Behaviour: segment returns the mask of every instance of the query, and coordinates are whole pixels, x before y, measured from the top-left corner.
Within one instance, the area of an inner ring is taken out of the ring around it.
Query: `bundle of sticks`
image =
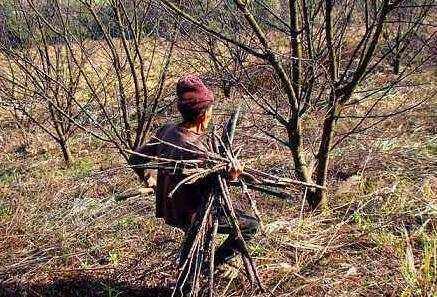
[[[201,150],[202,160],[175,160],[152,156],[147,156],[131,151],[130,153],[139,155],[153,160],[142,167],[156,169],[171,169],[178,165],[183,165],[183,173],[186,177],[178,183],[169,195],[171,197],[183,184],[190,184],[208,176],[212,176],[214,181],[212,193],[201,206],[201,210],[196,216],[195,220],[187,232],[181,248],[179,258],[180,272],[172,296],[190,296],[197,297],[202,290],[204,296],[214,296],[214,261],[215,243],[218,227],[218,210],[221,208],[239,244],[239,250],[247,277],[251,285],[255,285],[261,292],[265,291],[254,262],[249,252],[238,223],[236,213],[230,195],[229,186],[239,186],[249,199],[251,208],[259,220],[259,213],[255,202],[247,189],[251,189],[283,198],[288,196],[286,188],[296,184],[309,187],[320,187],[320,186],[291,179],[276,176],[255,169],[245,168],[237,181],[228,182],[225,176],[226,170],[230,166],[236,167],[241,150],[234,151],[232,146],[240,111],[239,107],[232,115],[224,127],[221,137],[213,130],[211,139],[212,145],[212,151]],[[199,154],[199,151],[180,147],[156,138],[159,143],[176,147],[181,150]],[[201,291],[201,278],[203,274],[206,279]]]

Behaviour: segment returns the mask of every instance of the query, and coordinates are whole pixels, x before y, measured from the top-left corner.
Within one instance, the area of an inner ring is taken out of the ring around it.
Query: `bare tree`
[[[400,73],[401,67],[405,56],[408,61],[409,52],[414,55],[416,46],[420,45],[420,41],[422,38],[426,38],[425,30],[420,30],[426,26],[426,23],[431,11],[434,7],[432,1],[417,2],[413,1],[410,3],[406,3],[401,5],[392,13],[390,18],[386,21],[386,25],[382,34],[383,40],[383,44],[385,47],[384,53],[388,55],[388,62],[393,69],[393,73],[397,75]]]
[[[422,102],[408,102],[385,114],[376,114],[378,105],[383,102],[386,94],[413,73],[430,58],[422,54],[427,42],[434,39],[434,34],[429,34],[415,46],[405,62],[408,66],[395,77],[391,77],[384,85],[370,85],[369,80],[380,70],[380,66],[386,64],[389,56],[396,51],[396,47],[391,47],[383,53],[381,49],[384,41],[382,34],[394,15],[403,16],[399,11],[410,2],[399,0],[363,1],[345,0],[336,3],[332,0],[316,1],[288,1],[286,18],[283,5],[264,1],[217,1],[211,2],[193,1],[182,6],[167,0],[160,0],[172,12],[192,24],[199,31],[189,47],[209,56],[218,70],[216,74],[224,74],[252,104],[262,110],[269,120],[281,128],[277,131],[263,129],[264,133],[290,149],[296,176],[307,183],[313,181],[322,186],[326,186],[330,151],[346,138],[365,129],[364,124],[374,125],[389,117],[412,109]],[[415,20],[404,28],[403,32],[416,31],[423,28],[417,18],[424,19],[430,14],[425,1],[411,8],[410,19]],[[310,141],[307,132],[302,128],[310,114],[318,116],[320,131],[315,144]],[[340,134],[334,133],[339,119],[350,118],[351,111],[359,109],[364,111],[356,119],[350,131]],[[325,191],[321,188],[307,191],[307,200],[312,207],[316,207],[325,195]],[[240,51],[250,55],[242,60]]]
[[[17,17],[22,18],[24,25],[22,29],[27,31],[18,33],[29,35],[28,46],[20,47],[11,47],[5,43],[0,46],[0,50],[4,53],[3,58],[6,66],[0,73],[0,81],[1,85],[0,96],[3,105],[7,106],[20,116],[26,117],[58,144],[66,165],[71,165],[72,157],[69,146],[69,140],[78,129],[71,119],[80,120],[82,112],[75,106],[74,99],[79,90],[80,72],[74,63],[66,46],[51,44],[49,38],[50,33],[44,26],[41,20],[33,15],[29,9],[17,2],[19,8]]]
[[[129,151],[135,150],[147,140],[148,134],[157,115],[165,110],[172,101],[165,84],[173,51],[174,35],[172,31],[175,21],[168,21],[171,25],[166,32],[168,40],[159,37],[162,19],[152,1],[143,1],[135,0],[125,1],[116,0],[107,2],[104,6],[93,1],[80,1],[79,10],[88,14],[93,21],[93,25],[82,24],[86,31],[99,30],[102,36],[97,42],[90,42],[86,38],[80,38],[72,32],[67,15],[63,14],[60,2],[56,1],[57,12],[61,25],[57,28],[53,28],[63,39],[73,57],[74,64],[79,67],[84,83],[84,90],[88,93],[92,103],[90,108],[78,102],[79,108],[84,111],[89,120],[93,131],[102,139],[114,145],[126,160],[129,156]],[[86,63],[81,68],[79,57],[86,56]]]
[[[25,114],[61,145],[67,163],[71,158],[67,145],[69,136],[77,129],[81,129],[114,147],[127,160],[130,153],[146,141],[157,115],[164,112],[173,101],[166,84],[166,80],[173,50],[175,28],[177,20],[161,14],[153,2],[140,0],[98,2],[81,0],[71,3],[55,0],[45,1],[17,0],[15,5],[21,8],[21,13],[26,25],[26,36],[34,36],[26,39],[26,44],[18,48],[1,47],[10,66],[8,70],[2,73],[4,98],[14,108]]]

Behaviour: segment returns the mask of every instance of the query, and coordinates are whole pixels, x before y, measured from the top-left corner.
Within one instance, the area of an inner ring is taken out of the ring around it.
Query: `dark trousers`
[[[241,254],[241,242],[238,240],[233,228],[222,209],[220,209],[217,214],[218,222],[218,228],[217,232],[220,234],[228,234],[228,236],[222,244],[216,249],[214,257],[214,265],[217,266],[226,262],[235,256],[239,251]],[[236,216],[243,238],[246,242],[251,240],[257,232],[259,227],[259,221],[254,217],[249,215],[242,211],[237,209],[235,212]],[[180,251],[179,260],[179,265],[182,265],[187,256],[194,239],[194,233],[189,230],[196,229],[196,225],[194,224],[189,227],[181,228],[185,233],[185,238]],[[192,285],[195,269],[190,265],[185,267],[185,272],[189,273],[189,277],[182,289],[182,294],[177,296],[186,296],[190,290]],[[198,256],[199,258],[195,261],[204,262],[205,251],[201,251]],[[203,266],[207,269],[208,269],[208,266]]]
[[[223,210],[220,207],[217,214],[218,220],[218,228],[217,232],[220,234],[228,234],[228,236],[222,244],[216,249],[215,256],[215,261],[216,265],[222,264],[235,256],[237,252],[241,252],[241,244],[238,240],[231,223],[228,220]],[[259,221],[254,217],[249,215],[242,210],[236,209],[235,212],[236,216],[243,238],[246,242],[250,241],[256,234],[259,228]],[[195,234],[188,231],[197,228],[193,224],[192,226],[181,228],[185,233],[185,238],[180,251],[180,260],[184,259],[188,254],[189,250],[194,239]]]
[[[227,218],[223,211],[219,211],[218,216],[218,234],[228,234],[228,236],[224,242],[220,245],[215,254],[215,262],[219,265],[225,262],[235,256],[237,252],[241,252],[241,243],[237,240],[237,236],[234,231],[232,227],[231,222],[228,222]],[[236,208],[235,212],[237,219],[243,238],[246,242],[250,241],[255,235],[259,228],[259,221],[254,217],[249,215],[241,210],[237,209]]]

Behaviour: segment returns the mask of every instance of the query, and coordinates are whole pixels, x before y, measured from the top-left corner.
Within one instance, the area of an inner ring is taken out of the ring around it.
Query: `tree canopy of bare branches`
[[[433,8],[431,1],[419,1],[413,5],[408,1],[331,1],[245,1],[241,0],[208,2],[192,1],[178,5],[172,1],[160,0],[171,12],[189,22],[199,33],[188,43],[209,58],[217,77],[229,89],[231,85],[253,106],[257,106],[271,123],[280,127],[278,132],[264,130],[265,134],[289,148],[297,177],[303,181],[309,182],[313,181],[322,186],[326,185],[330,151],[347,137],[365,129],[365,125],[376,125],[385,115],[375,114],[377,106],[385,101],[386,95],[408,77],[429,61],[431,54],[426,45],[435,38],[434,32],[428,32],[424,24]],[[319,116],[319,130],[315,135],[316,143],[310,142],[304,130],[309,113]],[[351,116],[358,116],[350,131],[336,134],[336,122]],[[396,74],[383,83],[372,83],[372,79],[388,65],[392,65]],[[314,207],[321,202],[326,192],[320,188],[307,194],[308,203]],[[417,106],[420,102],[408,102],[401,107],[397,106],[387,116],[401,113]],[[402,63],[404,67],[400,71],[400,60],[408,47],[409,51]],[[398,29],[396,34],[386,34],[394,27]],[[356,114],[359,105],[364,111]]]

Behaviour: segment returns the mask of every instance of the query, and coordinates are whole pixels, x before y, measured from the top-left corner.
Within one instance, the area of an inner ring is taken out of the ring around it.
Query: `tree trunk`
[[[301,45],[299,33],[300,29],[299,30],[298,11],[298,5],[297,0],[290,0],[289,8],[290,18],[290,44],[292,60],[291,62],[292,66],[292,78],[293,88],[296,95],[298,99],[300,95],[300,87],[301,65]]]
[[[316,167],[314,173],[315,184],[325,187],[329,160],[329,154],[333,130],[337,107],[337,102],[334,89],[332,89],[329,99],[330,105],[323,123],[323,127],[321,140],[318,152],[316,158]],[[337,81],[337,65],[333,37],[332,12],[334,4],[332,0],[325,0],[325,26],[326,42],[329,55],[329,76],[332,85],[335,85]],[[326,196],[326,190],[317,188],[307,194],[307,199],[309,204],[312,208],[316,208]]]
[[[401,58],[400,55],[396,54],[394,58],[393,65],[393,70],[394,74],[398,75],[400,71]]]
[[[299,180],[310,183],[311,179],[310,175],[308,171],[308,166],[305,159],[303,154],[300,148],[292,148],[291,151],[295,168],[295,173],[297,176]]]
[[[335,121],[336,109],[334,105],[327,115],[324,121],[322,134],[321,141],[316,159],[317,163],[314,173],[314,179],[315,183],[321,186],[326,186],[326,181],[329,162],[329,154],[333,132],[334,125]],[[311,207],[314,208],[318,206],[325,197],[326,193],[326,190],[320,189],[316,189],[308,193],[307,199]]]
[[[289,147],[292,154],[294,166],[294,170],[296,175],[299,180],[310,183],[312,182],[311,175],[308,168],[305,157],[302,151],[302,147],[301,130],[300,121],[296,120],[293,125],[292,123],[288,128]],[[309,196],[306,197],[308,202],[311,206],[311,202],[308,198]]]
[[[66,141],[58,141],[59,146],[60,146],[64,161],[65,165],[68,167],[72,164],[72,160],[73,160],[70,150]]]

